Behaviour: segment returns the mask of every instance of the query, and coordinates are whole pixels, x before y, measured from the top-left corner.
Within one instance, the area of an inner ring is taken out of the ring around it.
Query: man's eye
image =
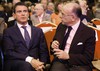
[[[25,10],[21,11],[17,11],[17,13],[26,12],[28,12],[28,10]]]
[[[23,12],[28,12],[28,10],[24,10]]]
[[[21,13],[21,11],[17,11],[17,13]]]

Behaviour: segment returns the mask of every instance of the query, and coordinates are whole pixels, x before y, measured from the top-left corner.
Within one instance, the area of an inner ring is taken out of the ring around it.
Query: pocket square
[[[82,45],[84,43],[80,42],[76,45]]]

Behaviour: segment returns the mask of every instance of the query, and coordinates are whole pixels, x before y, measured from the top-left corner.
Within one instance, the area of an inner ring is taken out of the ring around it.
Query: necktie
[[[61,48],[63,51],[65,48],[66,42],[69,36],[70,32],[72,28],[71,26],[68,26],[68,30],[65,36],[64,36]]]
[[[28,26],[22,26],[22,27],[24,30],[24,34],[25,40],[27,47],[29,47],[30,39],[29,33],[28,32],[26,28]]]

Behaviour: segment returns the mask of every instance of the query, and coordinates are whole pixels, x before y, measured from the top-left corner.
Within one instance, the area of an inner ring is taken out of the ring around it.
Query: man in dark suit
[[[23,3],[19,2],[15,4],[14,9],[14,15],[16,19],[16,25],[12,26],[13,27],[8,28],[4,31],[3,40],[3,47],[5,59],[4,71],[43,71],[44,65],[45,64],[49,63],[49,55],[46,42],[44,35],[42,31],[42,29],[34,27],[34,26],[29,25],[28,18],[29,15],[27,6]]]
[[[92,63],[91,63],[94,57],[95,41],[95,31],[92,29],[83,24],[80,19],[81,15],[82,15],[80,6],[76,3],[68,3],[64,5],[62,9],[62,23],[59,24],[56,31],[55,35],[53,39],[53,41],[51,45],[51,51],[54,55],[54,59],[52,63],[50,71],[92,71]],[[69,32],[69,36],[68,37],[68,32]],[[69,31],[70,30],[70,33]],[[66,38],[67,37],[69,38]]]

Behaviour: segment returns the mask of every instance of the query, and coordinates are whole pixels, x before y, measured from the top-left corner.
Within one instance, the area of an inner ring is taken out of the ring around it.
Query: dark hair
[[[58,14],[59,14],[58,5],[63,4],[63,2],[56,2],[55,5],[55,13]]]
[[[80,18],[82,14],[82,11],[80,7],[74,7],[73,9],[73,13],[75,13],[77,17],[79,17]]]
[[[24,4],[26,3],[20,2],[19,2],[15,4],[13,10],[14,14],[16,11],[16,7],[19,6],[23,6],[28,7]],[[27,7],[27,9],[28,9],[28,8]]]

